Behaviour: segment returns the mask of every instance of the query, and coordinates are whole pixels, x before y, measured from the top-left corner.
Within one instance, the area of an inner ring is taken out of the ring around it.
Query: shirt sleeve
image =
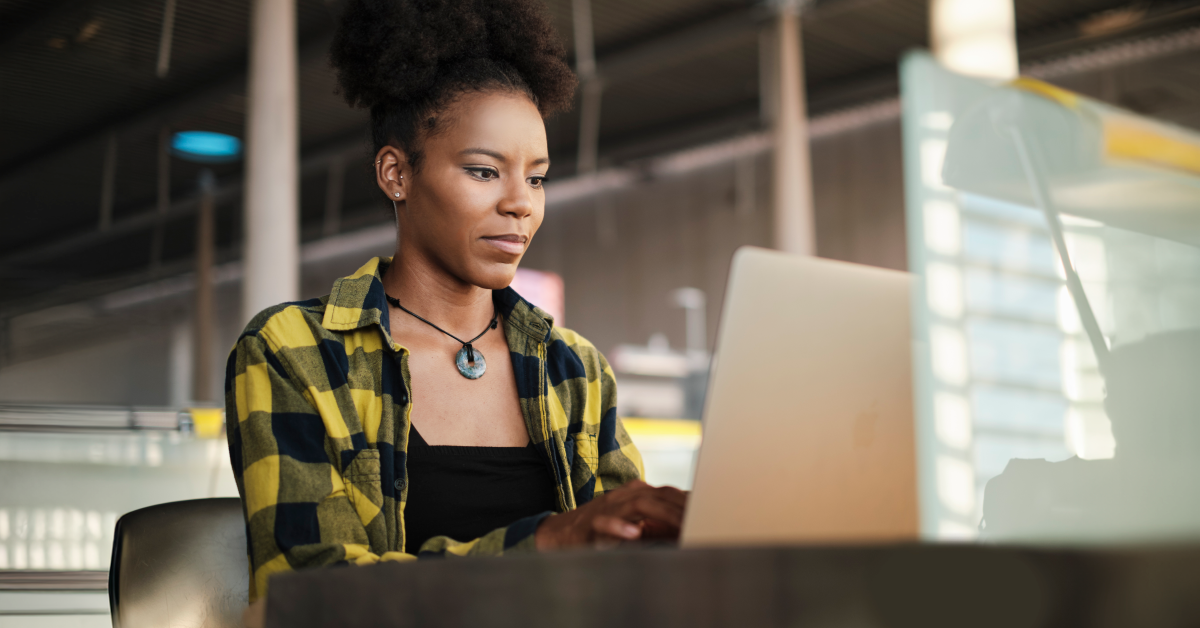
[[[461,542],[445,536],[433,537],[423,543],[419,551],[419,558],[467,556],[498,556],[510,553],[537,551],[536,542],[536,530],[541,521],[554,513],[547,511],[542,513],[521,519],[508,526],[493,531],[477,539]]]
[[[600,380],[601,410],[602,414],[598,437],[599,444],[596,471],[596,495],[619,487],[633,480],[644,479],[644,465],[640,452],[629,435],[617,413],[617,388],[614,374],[605,357],[597,351],[601,367]]]
[[[385,560],[411,560],[415,557],[398,552],[373,553],[369,548],[368,536],[326,441],[326,432],[320,414],[264,340],[256,334],[243,335],[228,360],[226,380],[227,429],[232,466],[246,516],[251,602],[265,594],[269,577],[278,572],[343,563],[369,564]]]

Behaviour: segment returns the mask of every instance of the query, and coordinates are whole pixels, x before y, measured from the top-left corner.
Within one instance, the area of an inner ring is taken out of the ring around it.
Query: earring
[[[400,175],[400,179],[403,179],[404,178],[403,175]]]
[[[398,193],[397,191],[394,195],[397,197],[401,196],[400,195],[399,191]]]

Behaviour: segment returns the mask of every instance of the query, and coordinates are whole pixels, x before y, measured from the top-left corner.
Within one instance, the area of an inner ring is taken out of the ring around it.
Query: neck
[[[417,251],[414,246],[399,246],[399,251],[382,279],[385,292],[396,299],[406,308],[451,333],[464,339],[473,337],[490,322],[494,313],[491,291],[465,282]],[[424,326],[419,320],[412,318],[413,323]]]

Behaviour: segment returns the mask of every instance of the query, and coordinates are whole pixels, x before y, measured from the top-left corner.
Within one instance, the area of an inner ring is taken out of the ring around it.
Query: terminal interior
[[[774,25],[781,3],[744,0],[545,0],[583,86],[574,109],[546,122],[552,162],[544,223],[513,286],[606,354],[619,381],[619,413],[644,456],[647,482],[691,488],[706,387],[731,257],[738,247],[779,245],[779,172],[806,170],[803,208],[812,230],[812,256],[911,272],[920,280],[912,300],[921,538],[933,542],[1099,545],[1200,536],[1195,487],[1197,450],[1200,298],[1200,8],[1187,1],[989,0],[1012,9],[1010,76],[954,67],[935,8],[952,0],[816,0],[798,3],[799,76],[788,76]],[[242,296],[246,174],[239,139],[245,137],[252,4],[233,0],[0,0],[0,488],[0,623],[23,626],[109,626],[105,586],[117,519],[129,511],[170,501],[237,496],[223,431],[225,357],[246,321]],[[365,112],[344,106],[327,55],[340,0],[295,0],[300,299],[327,294],[334,280],[395,249],[394,210],[376,189]],[[804,161],[780,163],[781,119],[802,120]],[[191,132],[218,133],[236,144],[188,146]],[[780,111],[781,90],[799,89],[799,111]],[[1053,504],[1032,504],[1025,496],[1040,489]],[[39,574],[56,584],[29,586]]]

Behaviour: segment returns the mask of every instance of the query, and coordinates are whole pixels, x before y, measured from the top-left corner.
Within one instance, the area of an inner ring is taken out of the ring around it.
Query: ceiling
[[[158,213],[159,143],[164,131],[207,130],[243,135],[249,2],[242,0],[178,0],[168,72],[160,78],[157,72],[165,0],[0,0],[0,271],[0,309],[11,314],[66,295],[124,285],[186,270],[193,254],[193,222],[199,166],[176,159],[169,160],[169,209]],[[758,31],[767,10],[750,0],[592,0],[598,67],[605,81],[600,137],[601,165],[759,127]],[[330,233],[326,225],[328,166],[336,155],[348,156],[338,231],[386,221],[389,207],[378,195],[369,166],[364,113],[348,108],[337,95],[326,55],[340,0],[297,0],[300,55],[301,217],[305,241]],[[928,0],[817,0],[804,13],[804,51],[810,113],[817,114],[896,95],[896,60],[905,50],[926,45]],[[1122,39],[1143,38],[1200,25],[1200,11],[1190,2],[1137,2],[1106,0],[1016,0],[1018,32],[1023,63],[1055,57]],[[217,242],[221,259],[236,258],[240,226],[240,164],[213,166],[218,181]],[[1165,97],[1181,122],[1200,109],[1200,89],[1185,87],[1175,74],[1152,82],[1141,72],[1128,80],[1154,83],[1128,105],[1152,110]],[[578,116],[572,111],[548,122],[554,176],[570,175],[574,170]],[[100,223],[105,156],[114,145],[116,153],[110,224]],[[572,50],[571,0],[546,0],[549,13]],[[161,255],[154,259],[155,233],[161,233]],[[1193,72],[1194,54],[1178,71]]]

